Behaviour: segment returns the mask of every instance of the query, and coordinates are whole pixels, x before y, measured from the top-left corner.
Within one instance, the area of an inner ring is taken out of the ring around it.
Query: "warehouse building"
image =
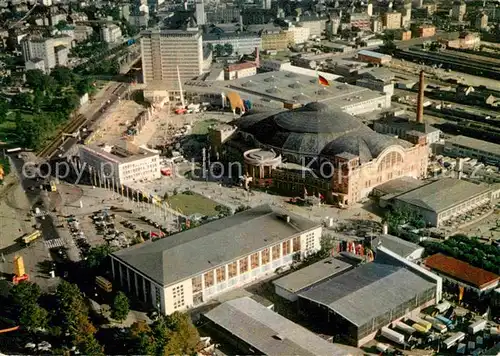
[[[248,355],[253,354],[275,356],[286,355],[317,356],[336,355],[350,355],[349,348],[338,346],[321,338],[303,327],[296,324],[262,305],[248,297],[244,297],[223,303],[202,316],[202,320],[210,334],[226,341],[243,354]]]
[[[490,292],[497,288],[499,283],[500,277],[494,273],[485,270],[471,265],[455,258],[439,253],[428,257],[425,261],[425,266],[432,270],[435,273],[447,280],[464,287],[477,293]]]
[[[182,311],[205,303],[216,295],[239,287],[274,273],[278,270],[289,267],[295,255],[306,256],[319,250],[322,230],[321,225],[283,210],[267,205],[263,205],[225,218],[202,225],[151,243],[139,244],[112,254],[112,271],[115,280],[127,291],[165,314]]]
[[[80,162],[86,164],[86,168],[92,170],[91,174],[95,174],[102,183],[105,179],[110,183],[109,186],[119,187],[134,182],[141,181],[149,181],[161,178],[159,153],[145,148],[136,146],[129,143],[123,146],[117,145],[100,147],[96,145],[79,146],[79,154]]]
[[[392,58],[390,55],[388,55],[377,52],[366,50],[360,50],[357,55],[358,60],[365,62],[369,62],[369,63],[382,65],[391,62]]]
[[[280,296],[290,301],[298,301],[298,294],[316,284],[320,283],[325,280],[332,277],[337,276],[354,268],[354,265],[343,261],[342,259],[329,257],[329,258],[323,260],[310,265],[295,272],[273,281],[273,285],[275,286],[275,293]]]
[[[485,163],[500,166],[500,144],[493,143],[464,136],[457,136],[445,141],[444,154],[448,156],[457,157],[471,157],[482,161]]]
[[[402,257],[411,261],[415,261],[421,259],[424,252],[424,248],[418,245],[395,236],[387,234],[382,234],[371,241],[372,249],[376,252],[380,246],[388,249],[393,252]]]
[[[442,294],[442,278],[403,258],[383,247],[379,247],[377,256],[374,262],[364,264],[352,270],[317,285],[299,294],[299,309],[312,320],[324,323],[325,333],[339,335],[350,344],[359,347],[372,340],[381,328],[405,317],[418,315],[422,309],[432,305],[441,300]]]
[[[436,180],[397,196],[393,200],[393,206],[410,209],[418,212],[429,226],[440,227],[445,222],[477,208],[491,203],[491,199],[492,189],[486,185],[478,184],[463,180],[450,178]]]

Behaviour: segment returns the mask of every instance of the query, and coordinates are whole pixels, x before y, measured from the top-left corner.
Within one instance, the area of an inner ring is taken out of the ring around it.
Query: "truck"
[[[412,326],[416,331],[422,334],[427,334],[429,330],[427,329],[423,326],[417,323],[414,323]]]
[[[403,332],[408,335],[411,335],[416,332],[416,329],[400,321],[399,321],[395,323],[394,327],[400,331]]]
[[[443,347],[445,347],[445,349],[449,349],[464,339],[466,335],[462,332],[457,332],[449,337],[443,341]]]
[[[431,323],[418,317],[412,317],[411,320],[412,321],[417,324],[421,326],[425,329],[425,332],[427,332],[431,329],[432,325]]]
[[[435,308],[439,313],[445,313],[451,306],[450,302],[444,301],[443,302],[436,305]]]
[[[469,325],[468,330],[469,334],[471,334],[473,335],[482,330],[484,330],[487,324],[486,320],[482,319],[480,319]]]
[[[404,335],[401,334],[387,327],[383,327],[381,330],[381,335],[389,340],[390,340],[398,344],[404,345]]]
[[[440,322],[435,318],[429,315],[425,315],[424,318],[427,321],[431,323],[433,328],[440,333],[444,333],[447,332],[447,328],[444,324]]]
[[[454,329],[454,325],[452,321],[449,319],[441,315],[436,315],[435,318],[438,321],[444,324],[448,329],[452,330]]]
[[[41,236],[41,232],[40,230],[36,230],[30,234],[26,235],[22,237],[22,242],[26,245],[37,239]]]

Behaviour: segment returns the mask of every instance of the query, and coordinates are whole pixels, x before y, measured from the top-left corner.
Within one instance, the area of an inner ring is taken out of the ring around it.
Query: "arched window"
[[[403,160],[401,154],[397,152],[391,152],[387,154],[386,154],[381,161],[378,166],[378,171],[387,170],[391,169],[395,166],[401,164]]]

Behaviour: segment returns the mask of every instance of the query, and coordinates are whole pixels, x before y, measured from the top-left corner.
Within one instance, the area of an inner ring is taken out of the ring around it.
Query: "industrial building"
[[[306,256],[319,250],[322,231],[321,225],[279,208],[263,205],[234,215],[199,226],[151,243],[139,244],[111,254],[113,278],[127,291],[166,315],[200,305],[217,295],[273,274],[278,270],[286,268],[294,261],[293,256]]]
[[[178,76],[184,81],[198,77],[203,71],[203,63],[204,57],[201,33],[197,29],[188,31],[178,30],[170,30],[162,29],[160,30],[150,30],[142,32],[141,37],[141,50],[143,81],[146,84],[161,83],[166,87],[178,86]]]
[[[391,55],[384,54],[377,52],[366,50],[362,50],[358,52],[357,56],[358,60],[371,63],[373,64],[377,64],[381,65],[382,64],[389,63],[392,59]]]
[[[323,322],[323,327],[327,333],[341,336],[345,341],[355,346],[359,347],[373,339],[380,329],[396,321],[406,317],[418,315],[421,310],[440,301],[442,297],[442,278],[412,262],[381,246],[378,250],[375,261],[367,263],[347,272],[318,284],[299,294],[299,309],[309,318],[319,325]]]
[[[405,139],[409,136],[425,137],[427,144],[432,145],[440,142],[441,135],[441,131],[427,123],[414,121],[404,117],[396,116],[388,116],[374,122],[374,131],[385,134],[396,135],[401,138]]]
[[[394,207],[405,208],[415,211],[424,219],[429,226],[440,227],[445,222],[481,206],[487,205],[491,203],[491,197],[492,189],[488,186],[459,179],[449,178],[436,180],[399,195],[393,198],[392,203]]]
[[[378,236],[371,241],[372,250],[376,252],[379,247],[381,246],[389,250],[406,259],[411,261],[415,261],[421,259],[424,252],[424,248],[418,245],[395,236],[387,234],[383,234]]]
[[[96,145],[79,146],[79,154],[80,162],[87,165],[87,168],[93,170],[92,174],[95,174],[101,181],[106,180],[118,187],[134,182],[155,180],[161,177],[159,153],[148,149],[130,144],[125,146],[108,146],[100,147]]]
[[[347,347],[338,346],[321,338],[315,334],[269,309],[248,297],[244,297],[223,303],[202,316],[202,322],[211,335],[226,341],[244,355],[254,354],[274,356],[289,355],[314,356],[337,355],[342,356],[351,354]]]
[[[500,166],[500,144],[496,144],[490,142],[472,138],[465,136],[456,136],[445,141],[444,154],[453,157],[468,157],[480,160],[485,163]]]
[[[329,86],[321,86],[317,77],[297,73],[290,71],[271,72],[259,74],[254,76],[233,81],[227,85],[227,90],[233,90],[239,92],[241,97],[245,100],[245,94],[263,97],[269,101],[291,104],[298,104],[303,105],[315,101],[339,107],[344,111],[353,115],[361,114],[390,107],[391,102],[384,93],[357,86],[332,81]]]
[[[278,279],[273,282],[276,294],[283,298],[293,302],[298,300],[298,294],[327,279],[337,276],[354,268],[353,264],[346,262],[340,258],[329,257]]]
[[[425,266],[445,279],[464,287],[477,293],[492,292],[499,284],[500,277],[494,273],[478,268],[458,259],[439,253],[425,259]]]

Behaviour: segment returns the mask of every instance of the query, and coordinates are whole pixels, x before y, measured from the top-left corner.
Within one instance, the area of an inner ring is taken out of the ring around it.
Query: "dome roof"
[[[362,162],[366,162],[375,158],[386,148],[391,145],[412,146],[408,142],[376,133],[355,117],[344,112],[339,108],[329,106],[323,103],[313,102],[300,108],[286,111],[251,114],[242,117],[235,122],[240,131],[250,134],[261,144],[285,151],[292,151],[307,155],[318,155],[331,156],[346,152],[359,156]]]

